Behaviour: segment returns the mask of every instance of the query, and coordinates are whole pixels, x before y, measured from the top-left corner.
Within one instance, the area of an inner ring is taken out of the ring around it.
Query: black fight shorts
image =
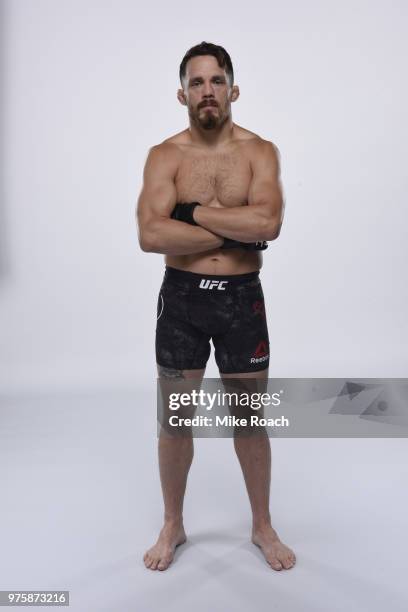
[[[157,304],[156,347],[156,361],[160,367],[180,370],[203,369],[206,365],[211,351],[210,340],[212,340],[215,351],[215,359],[220,373],[242,373],[259,371],[267,368],[269,364],[269,341],[263,293],[258,271],[244,274],[226,276],[202,274],[183,271],[166,266],[163,282],[161,286]]]

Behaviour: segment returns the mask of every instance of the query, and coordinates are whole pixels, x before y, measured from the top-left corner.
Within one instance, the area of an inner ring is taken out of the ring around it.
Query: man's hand
[[[194,219],[193,214],[194,210],[196,206],[200,206],[200,202],[193,202],[191,203],[176,203],[175,207],[171,214],[171,218],[176,220],[185,222],[192,225],[198,225]]]

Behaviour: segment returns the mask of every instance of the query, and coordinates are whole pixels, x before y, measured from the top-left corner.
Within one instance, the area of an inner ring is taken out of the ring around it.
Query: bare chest
[[[218,205],[228,207],[246,204],[252,173],[248,157],[241,153],[233,152],[223,154],[219,153],[211,155],[205,154],[186,154],[181,161],[175,181],[177,193],[177,201],[182,202],[198,201],[204,205]]]

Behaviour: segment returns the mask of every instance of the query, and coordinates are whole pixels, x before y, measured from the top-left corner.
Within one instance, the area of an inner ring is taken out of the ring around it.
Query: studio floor
[[[408,449],[407,439],[273,439],[271,509],[273,524],[282,540],[296,552],[297,564],[292,570],[276,572],[267,565],[260,551],[250,543],[250,512],[245,488],[231,439],[195,439],[195,458],[190,472],[184,514],[188,542],[178,549],[172,566],[164,573],[145,569],[142,555],[156,540],[162,522],[162,502],[158,471],[154,389],[123,391],[101,391],[47,395],[2,397],[0,410],[1,504],[0,590],[70,590],[70,610],[77,612],[191,612],[291,611],[404,612],[408,609],[407,569]]]

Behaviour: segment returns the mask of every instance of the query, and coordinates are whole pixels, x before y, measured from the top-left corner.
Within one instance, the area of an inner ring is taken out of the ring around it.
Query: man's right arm
[[[151,148],[146,161],[143,176],[143,186],[138,199],[136,214],[139,233],[139,243],[143,251],[174,255],[181,255],[198,253],[219,247],[223,244],[223,238],[199,226],[194,226],[169,218],[176,204],[177,193],[174,179],[177,171],[178,163],[177,155],[174,155],[173,145],[165,143]]]

